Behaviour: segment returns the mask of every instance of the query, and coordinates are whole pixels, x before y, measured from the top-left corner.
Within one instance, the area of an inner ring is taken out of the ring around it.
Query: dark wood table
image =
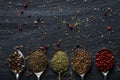
[[[120,0],[87,0],[87,2],[84,2],[84,0],[31,0],[0,0],[0,80],[15,80],[15,78],[14,74],[10,72],[8,65],[6,65],[6,60],[9,55],[13,53],[13,49],[15,46],[22,45],[25,47],[22,51],[25,57],[27,57],[29,52],[30,52],[36,49],[41,46],[46,46],[50,45],[50,48],[48,49],[46,54],[50,62],[51,59],[54,51],[55,51],[55,44],[59,39],[63,40],[61,42],[60,48],[66,51],[69,57],[70,62],[71,60],[72,52],[77,48],[75,47],[81,46],[79,47],[85,49],[91,54],[92,58],[92,64],[91,68],[87,73],[85,77],[85,80],[103,80],[103,76],[97,69],[95,65],[95,56],[99,50],[100,50],[104,47],[110,49],[113,53],[115,57],[115,63],[114,67],[110,72],[107,80],[120,80],[120,29],[119,24],[120,26]],[[43,80],[56,80],[57,78],[57,73],[55,73],[51,68],[51,67],[50,63],[47,69],[44,73],[41,78]],[[20,76],[20,80],[36,80],[36,76],[34,75],[33,75],[29,77],[27,76],[30,71],[26,61],[26,67],[24,71]],[[69,80],[70,76],[71,76],[70,73],[73,72],[73,80],[80,80],[80,77],[72,71],[71,65],[69,65],[69,69],[66,73],[61,76],[65,79],[61,79],[64,80]],[[27,2],[28,6],[23,6],[24,3],[26,5]],[[111,30],[106,28],[108,28],[109,25],[111,28]],[[34,22],[37,21],[37,23]]]

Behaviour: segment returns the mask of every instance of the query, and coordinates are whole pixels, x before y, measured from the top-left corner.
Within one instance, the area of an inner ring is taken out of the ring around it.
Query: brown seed
[[[71,62],[73,70],[78,74],[80,75],[81,74],[85,73],[89,70],[91,63],[91,58],[88,52],[82,49],[77,49],[74,53],[72,57],[72,62]]]

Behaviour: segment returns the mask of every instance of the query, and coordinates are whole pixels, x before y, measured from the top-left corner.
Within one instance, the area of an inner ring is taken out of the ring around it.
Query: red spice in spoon
[[[96,56],[96,65],[98,69],[102,72],[106,72],[110,70],[113,66],[114,62],[114,57],[111,51],[110,51],[106,49],[101,49],[103,50],[100,50]]]

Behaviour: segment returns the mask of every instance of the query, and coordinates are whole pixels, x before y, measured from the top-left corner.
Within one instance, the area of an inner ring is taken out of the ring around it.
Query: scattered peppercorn
[[[111,31],[111,26],[107,26],[108,31]]]
[[[46,50],[47,49],[43,46],[41,46],[39,47],[41,51],[45,52]]]
[[[76,44],[76,48],[80,48],[80,45],[78,44]]]
[[[19,30],[22,31],[23,29],[22,25],[21,27],[20,25]]]
[[[46,39],[47,35],[47,33],[45,31],[42,36],[42,39]]]
[[[24,12],[24,10],[20,10],[20,13],[23,14]]]
[[[67,25],[72,31],[74,27],[72,24],[68,23],[67,24]]]
[[[107,16],[107,12],[105,11],[103,12],[104,16]]]
[[[27,2],[26,4],[25,2],[23,5],[24,8],[27,8],[28,6]]]
[[[59,38],[55,44],[55,48],[59,48],[62,42],[61,38],[60,40]]]

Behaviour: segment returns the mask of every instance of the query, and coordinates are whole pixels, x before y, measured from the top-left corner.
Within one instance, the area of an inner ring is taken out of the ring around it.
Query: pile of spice
[[[28,63],[31,70],[36,73],[39,72],[44,71],[46,69],[48,62],[47,58],[44,52],[40,50],[36,50],[34,51],[29,55],[28,59]]]
[[[24,63],[24,57],[20,55],[22,54],[19,54],[19,53],[15,51],[14,53],[10,55],[7,59],[8,60],[8,64],[11,70],[14,74],[21,73],[23,70],[25,66]]]
[[[72,62],[71,62],[73,70],[78,74],[80,75],[85,73],[89,70],[91,63],[91,57],[87,51],[83,49],[77,49],[74,53],[72,57]]]
[[[61,51],[63,50],[59,50],[55,52],[51,61],[51,63],[53,70],[59,73],[61,73],[67,70],[68,68],[69,62],[68,57],[66,53],[67,52]]]
[[[111,51],[110,51],[106,49],[101,49],[103,50],[100,50],[96,56],[96,65],[98,69],[102,72],[106,72],[110,70],[113,66],[114,62],[114,57]]]

